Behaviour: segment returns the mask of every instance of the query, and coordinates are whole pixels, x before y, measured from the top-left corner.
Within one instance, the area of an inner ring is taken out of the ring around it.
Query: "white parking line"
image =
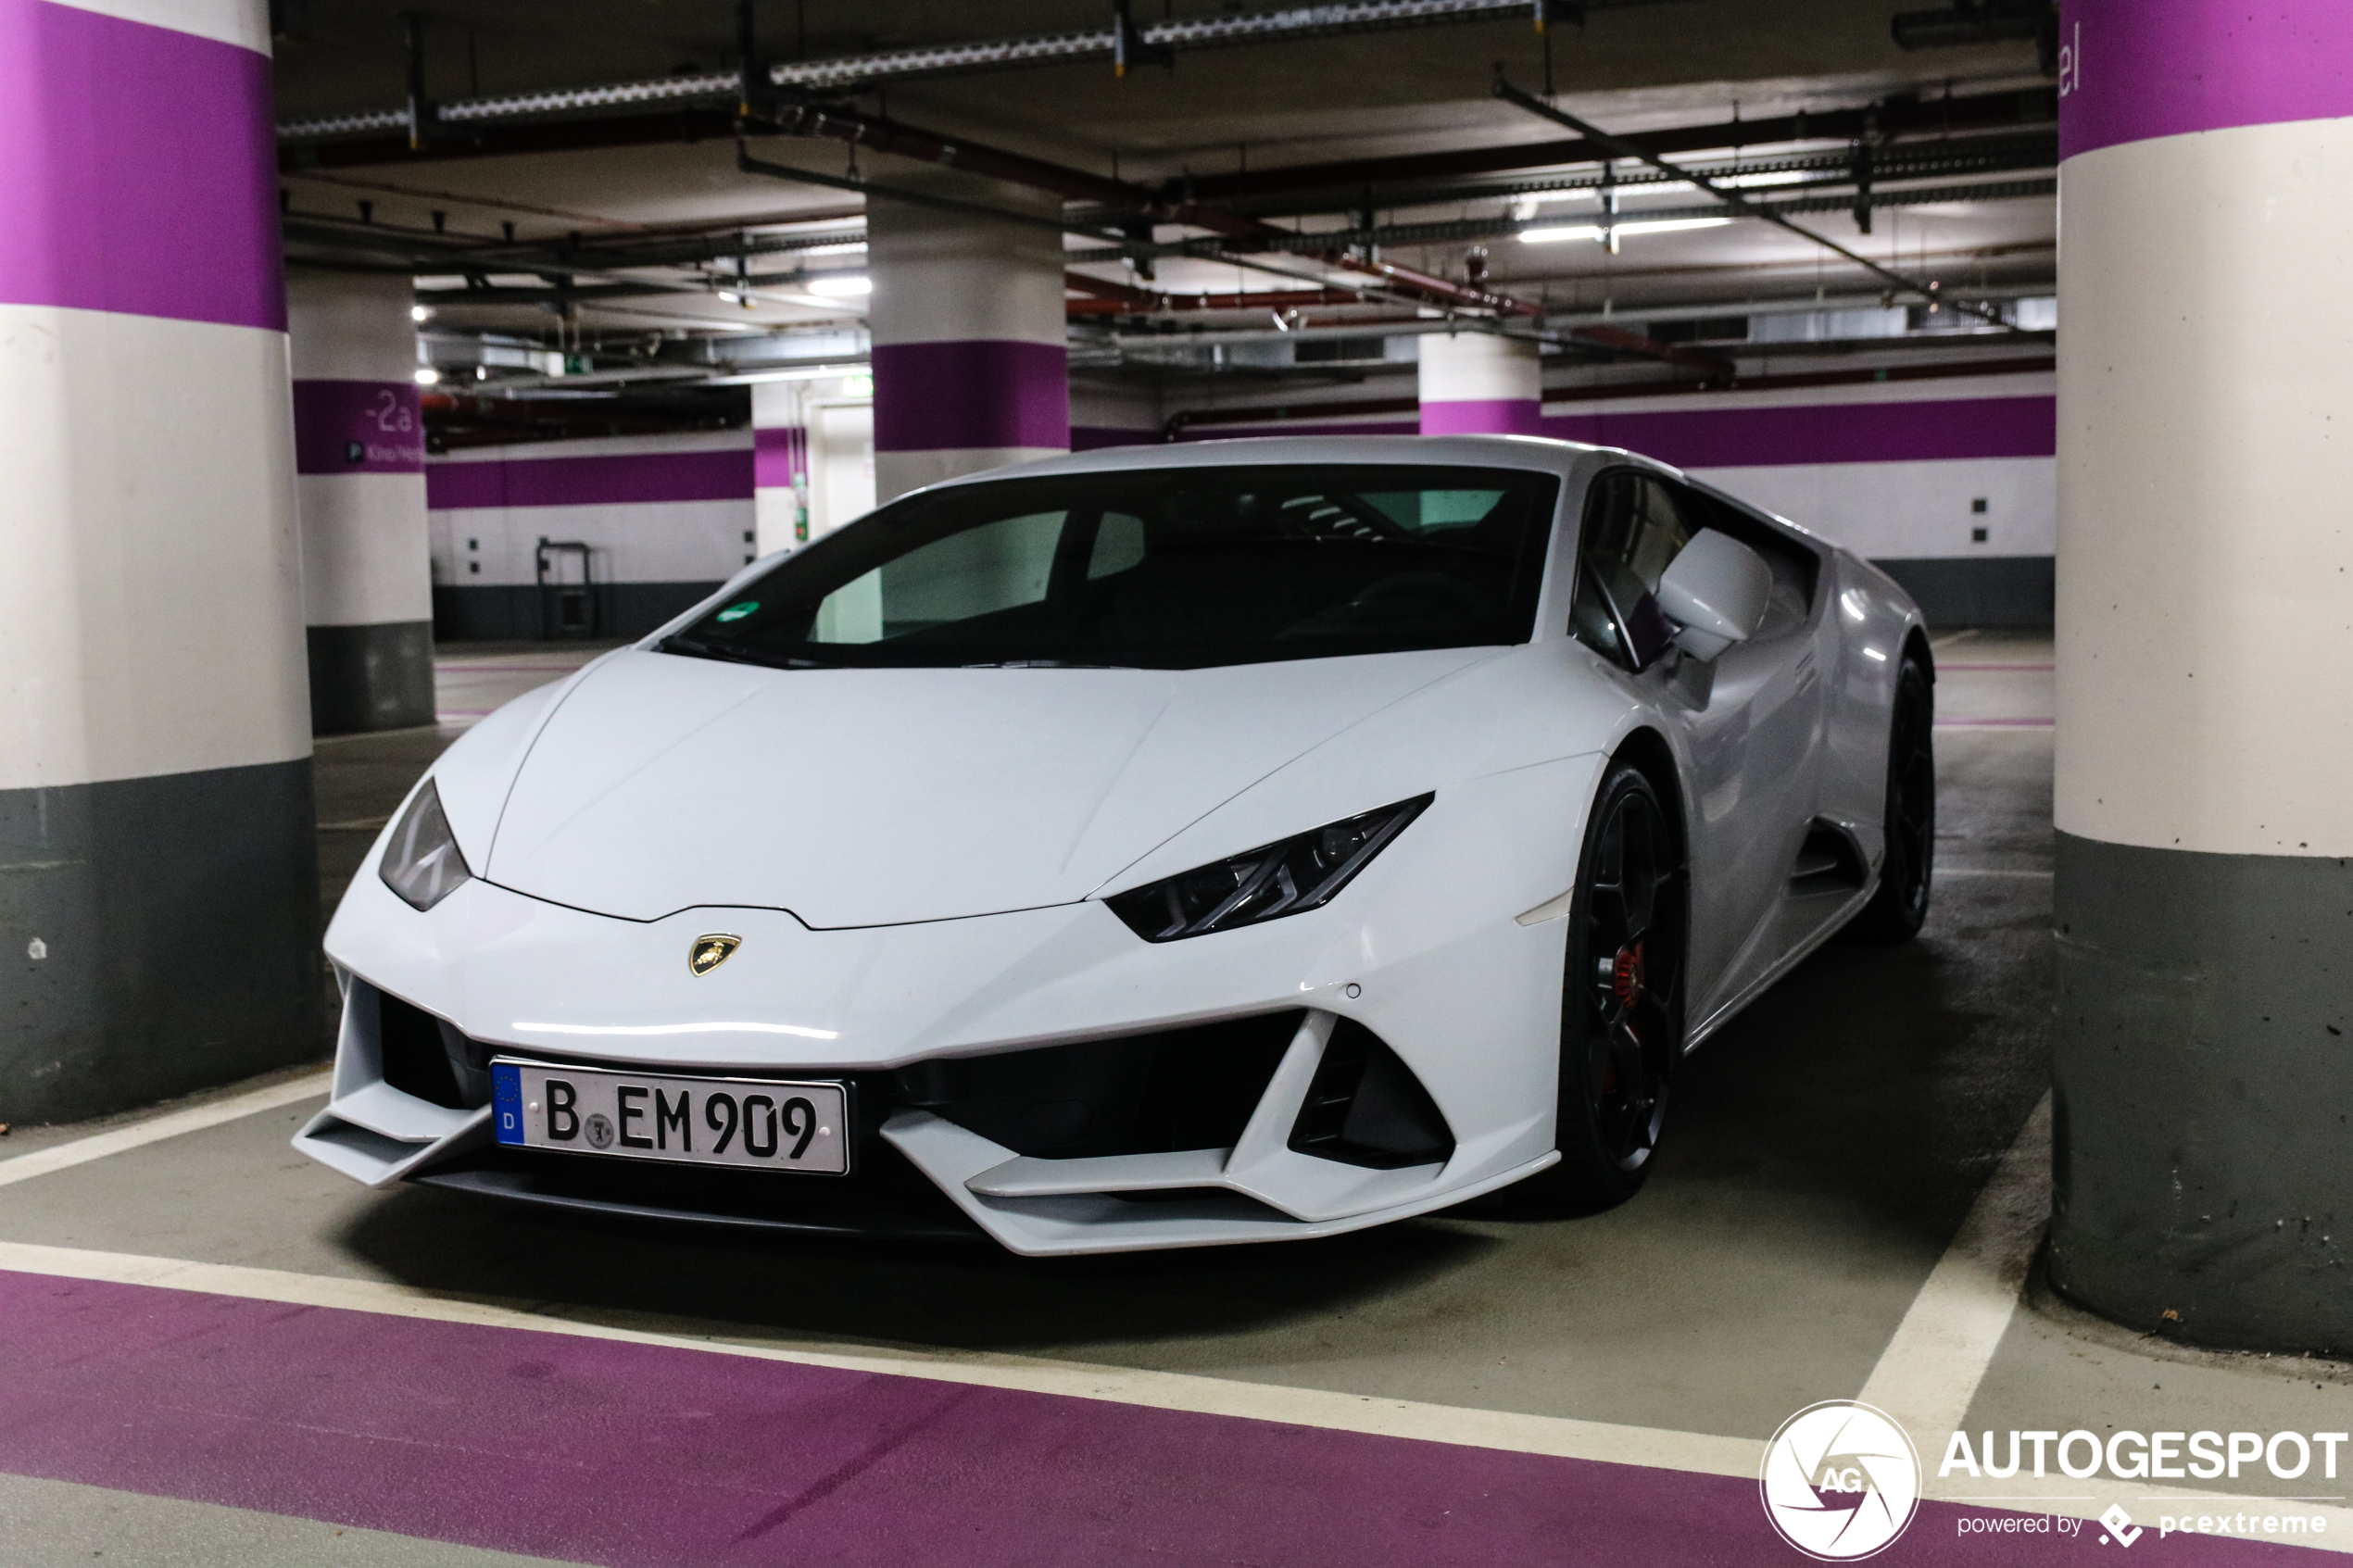
[[[1761,1469],[1765,1443],[1754,1439],[1451,1406],[1143,1370],[983,1353],[924,1353],[864,1347],[812,1348],[780,1344],[755,1327],[702,1323],[646,1315],[642,1329],[562,1318],[554,1305],[434,1292],[393,1283],[0,1241],[0,1270],[651,1346],[1304,1426],[1753,1480]],[[1957,1498],[1927,1480],[1925,1493],[1939,1498],[2094,1519],[2115,1499],[2063,1490],[2083,1483],[2053,1476],[2044,1483],[2015,1477],[2003,1499]],[[2181,1512],[2267,1506],[2275,1499],[2157,1489],[2143,1483],[2133,1497],[2143,1504],[2171,1501]],[[2326,1537],[2293,1544],[2353,1552],[2353,1510],[2305,1503],[2296,1512],[2328,1516]]]
[[[824,1349],[779,1343],[757,1327],[700,1323],[648,1314],[639,1320],[661,1327],[633,1328],[559,1317],[560,1306],[434,1292],[393,1283],[0,1241],[0,1270],[183,1290],[236,1298],[701,1351],[817,1367],[824,1367],[1498,1449],[1749,1478],[1760,1470],[1765,1444],[1759,1440],[1441,1405],[1178,1374],[985,1353],[944,1352],[936,1355],[857,1346]]]
[[[12,1185],[191,1132],[198,1131],[327,1093],[331,1073],[321,1072],[166,1114],[0,1161],[0,1185]]]
[[[2049,1212],[2052,1099],[2047,1090],[1979,1195],[1955,1237],[1913,1301],[1858,1397],[1890,1414],[1913,1436],[1931,1468],[1950,1434],[1958,1428],[2008,1326]]]

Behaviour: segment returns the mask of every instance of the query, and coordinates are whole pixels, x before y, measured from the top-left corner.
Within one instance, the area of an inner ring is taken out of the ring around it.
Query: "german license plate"
[[[848,1096],[840,1083],[670,1076],[495,1058],[491,1064],[496,1139],[504,1146],[670,1162],[832,1174],[848,1169]]]

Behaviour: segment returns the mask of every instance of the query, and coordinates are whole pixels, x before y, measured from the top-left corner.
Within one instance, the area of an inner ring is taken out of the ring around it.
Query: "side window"
[[[1091,581],[1114,575],[1141,564],[1147,551],[1144,522],[1133,515],[1107,511],[1101,516],[1093,538],[1086,576]]]
[[[1641,669],[1662,653],[1672,633],[1652,597],[1661,575],[1700,526],[1667,483],[1641,470],[1621,468],[1599,475],[1589,491],[1580,535],[1579,578],[1571,613],[1571,633],[1597,651],[1630,668]]]

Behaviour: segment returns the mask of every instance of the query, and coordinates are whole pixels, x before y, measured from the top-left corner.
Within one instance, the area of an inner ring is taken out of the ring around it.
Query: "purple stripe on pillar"
[[[2050,456],[2056,452],[2056,398],[2049,396],[1579,414],[1545,418],[1540,433],[1574,441],[1621,447],[1683,468],[1730,467]]]
[[[1425,435],[1504,434],[1545,434],[1541,402],[1533,397],[1432,401],[1420,404],[1419,433]]]
[[[1044,1563],[1287,1564],[1290,1568],[1491,1568],[1497,1564],[1640,1563],[1664,1568],[1786,1561],[1762,1513],[1755,1480],[1525,1454],[657,1347],[19,1273],[0,1273],[0,1470],[617,1568],[823,1563],[848,1568],[1012,1568]],[[1927,1502],[1887,1562],[1978,1568],[1987,1549],[1958,1526],[1992,1512]],[[2149,1532],[2133,1562],[2230,1565],[2300,1562],[2271,1544]],[[2029,1565],[2078,1563],[2082,1543],[2054,1533],[2006,1535],[2000,1561]]]
[[[2064,0],[2060,19],[2059,109],[2061,158],[2126,142],[2243,126],[2353,117],[2353,17],[2343,0]]]
[[[283,330],[285,304],[276,210],[276,154],[269,59],[252,50],[42,0],[0,0],[0,303],[59,307]]]
[[[302,380],[293,383],[296,466],[298,473],[422,473],[426,469],[419,391],[413,383]]]
[[[807,473],[807,431],[800,427],[761,428],[754,432],[754,483],[757,488],[791,488],[798,476]]]
[[[439,509],[749,499],[754,491],[753,452],[746,448],[699,452],[436,463],[426,468],[429,508]]]
[[[900,452],[1025,447],[1067,450],[1070,439],[1067,351],[1062,345],[1004,339],[875,345],[871,354],[875,386],[875,443],[876,451]]]

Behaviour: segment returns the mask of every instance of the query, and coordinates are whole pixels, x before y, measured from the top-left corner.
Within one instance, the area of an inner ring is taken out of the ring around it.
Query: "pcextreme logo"
[[[1790,1546],[1820,1562],[1845,1562],[1868,1558],[1895,1541],[1911,1523],[1919,1499],[1922,1468],[1916,1449],[1902,1427],[1876,1408],[1851,1400],[1828,1400],[1806,1408],[1786,1421],[1768,1445],[1760,1479],[1760,1496],[1769,1522]]]

